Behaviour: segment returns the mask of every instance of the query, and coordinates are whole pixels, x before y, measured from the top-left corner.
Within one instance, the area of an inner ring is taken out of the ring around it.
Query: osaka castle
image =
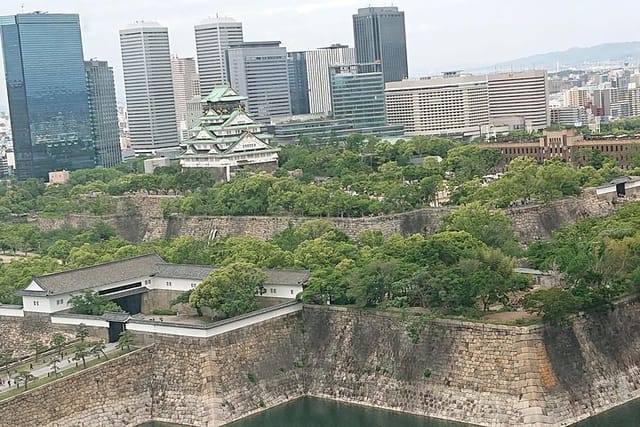
[[[271,146],[270,141],[272,136],[263,131],[262,125],[251,118],[245,110],[244,104],[246,97],[240,95],[229,86],[220,86],[215,88],[205,97],[201,99],[203,114],[189,131],[190,138],[180,143],[185,151],[180,157],[181,168],[201,168],[209,170],[220,181],[227,182],[231,180],[239,170],[272,172],[277,168],[279,149]]]

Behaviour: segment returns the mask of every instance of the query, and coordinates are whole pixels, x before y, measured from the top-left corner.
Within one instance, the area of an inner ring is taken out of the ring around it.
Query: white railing
[[[56,324],[77,326],[83,324],[88,327],[92,327],[109,328],[109,322],[98,316],[93,316],[73,314],[59,314],[57,315],[51,315],[51,323]]]
[[[159,334],[183,336],[201,338],[208,338],[222,334],[293,313],[303,310],[303,304],[296,301],[292,301],[229,319],[206,325],[192,325],[176,323],[149,321],[132,319],[126,324],[126,329],[136,333]]]
[[[22,306],[6,305],[0,305],[0,316],[15,317],[24,317],[24,313],[23,308]]]

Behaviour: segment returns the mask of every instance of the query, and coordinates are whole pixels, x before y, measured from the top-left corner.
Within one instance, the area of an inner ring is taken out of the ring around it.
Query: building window
[[[33,301],[33,305],[35,306],[39,306],[39,301]]]
[[[167,281],[166,284],[167,287],[171,287],[172,283],[171,281]]]
[[[65,304],[64,303],[64,299],[58,299],[57,301],[56,299],[56,304],[59,305]]]
[[[290,291],[291,296],[292,295],[294,294],[294,290],[292,288]]]
[[[191,283],[191,288],[194,288],[198,285],[196,283]]]

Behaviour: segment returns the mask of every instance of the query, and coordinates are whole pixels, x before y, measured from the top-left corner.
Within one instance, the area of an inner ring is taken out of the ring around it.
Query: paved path
[[[69,353],[58,365],[59,374],[65,375],[63,371],[72,367],[80,366],[83,362],[81,360],[77,361],[73,360],[73,348],[65,350]],[[37,366],[30,372],[37,378],[46,377],[52,370],[50,364]],[[10,388],[16,388],[14,374],[11,379],[11,386],[8,386],[7,381],[7,375],[5,370],[0,373],[0,378],[2,378],[3,383],[0,387],[0,394]],[[117,343],[108,343],[103,351],[108,355],[117,351]],[[96,358],[94,355],[90,355],[85,358],[87,362]]]

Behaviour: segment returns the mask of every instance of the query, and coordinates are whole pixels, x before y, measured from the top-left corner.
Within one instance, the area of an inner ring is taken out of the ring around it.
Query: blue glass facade
[[[46,178],[49,171],[66,169],[93,168],[96,163],[96,153],[91,131],[89,107],[79,19],[78,14],[58,14],[34,13],[0,18],[0,30],[5,68],[5,72],[16,161],[16,175],[19,180],[31,177]]]

